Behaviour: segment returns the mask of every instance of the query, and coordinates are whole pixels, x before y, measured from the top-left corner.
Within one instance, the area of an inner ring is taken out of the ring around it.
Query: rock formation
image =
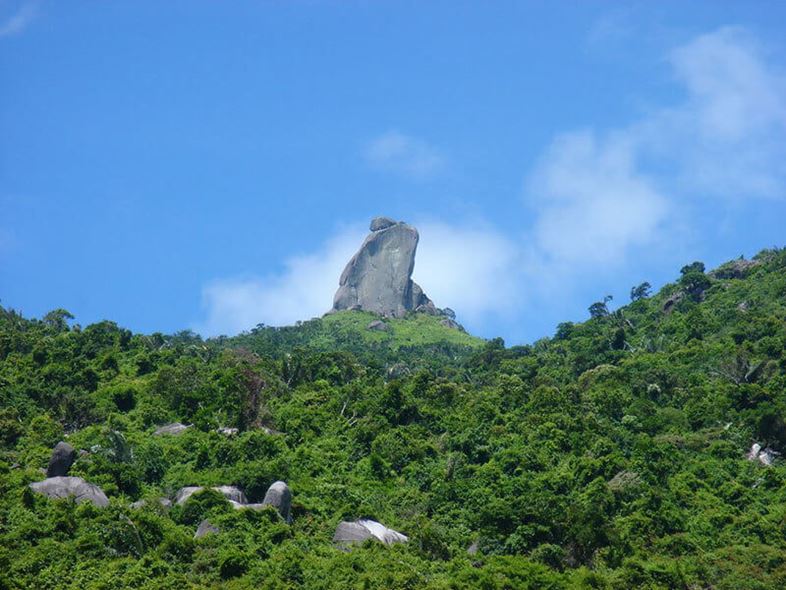
[[[333,311],[357,309],[392,317],[402,317],[409,311],[422,311],[428,313],[437,313],[436,307],[417,284],[411,280],[419,237],[417,230],[407,224],[383,217],[376,217],[370,224],[371,233],[365,240],[360,249],[348,263],[340,278],[340,285],[334,297]]]
[[[73,477],[60,476],[48,478],[42,481],[30,483],[29,487],[33,490],[49,497],[57,499],[61,498],[74,497],[77,503],[88,501],[99,507],[105,507],[109,505],[109,500],[101,488],[93,484],[91,484],[79,477]]]
[[[286,522],[291,522],[290,510],[292,494],[290,489],[286,483],[282,481],[276,481],[268,489],[262,503],[265,506],[269,505],[275,507]]]
[[[61,441],[54,448],[50,459],[46,473],[48,478],[66,476],[76,457],[76,453],[73,447],[68,443]]]
[[[274,507],[288,524],[292,521],[290,513],[292,494],[290,489],[284,481],[276,481],[268,488],[262,503],[249,503],[243,491],[233,486],[218,486],[209,488],[222,494],[235,509],[242,509],[261,510],[269,506]],[[175,504],[180,505],[185,504],[194,494],[208,488],[197,486],[188,486],[180,489],[175,496]]]
[[[219,533],[220,529],[211,524],[206,518],[205,520],[201,521],[195,534],[193,538],[201,538],[209,534],[214,533]]]
[[[189,425],[185,425],[181,423],[173,423],[164,425],[156,429],[152,434],[156,436],[165,435],[179,435],[190,427]]]
[[[218,486],[210,488],[225,496],[230,502],[235,502],[239,504],[246,504],[247,500],[244,494],[239,488],[232,486]],[[180,489],[175,496],[175,503],[178,505],[182,505],[194,494],[206,488],[199,486],[188,486]]]
[[[373,520],[367,519],[359,519],[353,522],[345,521],[339,523],[333,538],[333,542],[340,545],[359,543],[372,538],[376,539],[387,545],[406,542],[408,541],[408,537]]]

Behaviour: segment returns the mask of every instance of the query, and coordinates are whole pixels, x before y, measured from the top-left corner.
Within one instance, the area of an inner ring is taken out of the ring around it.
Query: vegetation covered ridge
[[[32,320],[0,307],[0,588],[434,588],[658,588],[773,589],[786,587],[786,467],[779,457],[786,449],[786,249],[771,249],[707,272],[699,262],[683,266],[678,279],[653,295],[646,283],[631,288],[631,303],[612,311],[608,297],[591,304],[587,322],[559,324],[553,337],[508,349],[500,339],[483,342],[424,314],[387,321],[385,329],[368,329],[375,316],[346,311],[284,329],[261,327],[236,337],[204,341],[190,333],[138,335],[107,321],[79,328],[62,309]],[[76,450],[69,473],[103,489],[109,506],[50,499],[31,490],[59,440]],[[291,489],[291,519],[271,509],[236,509],[222,494],[208,489],[168,508],[183,486],[237,486],[248,504],[261,503],[272,484],[282,479]],[[369,517],[409,538],[389,547],[372,539],[348,549],[332,543],[339,522]],[[194,538],[199,524],[208,518],[217,532]],[[162,424],[188,425],[176,434],[154,434]]]

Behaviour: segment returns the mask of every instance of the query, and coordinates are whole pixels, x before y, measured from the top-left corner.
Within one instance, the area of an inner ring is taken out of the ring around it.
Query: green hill
[[[347,311],[286,328],[261,327],[240,336],[205,341],[190,333],[136,335],[108,321],[79,328],[62,309],[32,320],[0,307],[0,588],[600,588],[773,589],[786,587],[786,468],[778,453],[786,453],[786,250],[774,249],[707,273],[699,262],[685,266],[676,281],[650,297],[646,284],[633,291],[633,302],[613,311],[606,300],[591,304],[589,321],[557,325],[554,337],[507,349],[501,340],[481,341],[424,314],[386,322],[385,331],[369,330],[373,315]],[[111,501],[108,508],[45,498],[26,486],[42,478],[52,447],[62,439],[81,452],[69,473],[102,487]],[[250,502],[259,502],[274,480],[286,480],[293,492],[291,525],[269,510],[235,510],[219,495],[208,491],[168,510],[157,501],[188,485],[241,487]],[[339,521],[370,517],[409,536],[407,543],[388,546],[372,541],[344,551],[331,541]],[[194,425],[178,436],[153,436],[156,426],[177,421]],[[221,531],[195,540],[195,529],[205,517]],[[754,442],[766,453],[745,458]],[[235,435],[220,434],[218,427],[238,428]]]

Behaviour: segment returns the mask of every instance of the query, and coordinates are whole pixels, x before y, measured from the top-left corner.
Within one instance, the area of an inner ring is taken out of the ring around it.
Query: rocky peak
[[[334,297],[333,310],[355,309],[369,311],[385,316],[400,317],[411,311],[437,312],[433,303],[411,279],[419,237],[417,230],[413,227],[386,217],[376,217],[371,221],[369,234],[358,251],[348,263],[340,278],[340,286]]]

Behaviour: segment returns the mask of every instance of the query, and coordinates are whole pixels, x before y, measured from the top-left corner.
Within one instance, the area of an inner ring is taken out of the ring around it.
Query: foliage
[[[772,467],[744,458],[752,443],[786,455],[786,250],[760,253],[744,275],[705,273],[701,262],[686,266],[677,282],[652,295],[646,282],[633,289],[630,305],[610,312],[605,298],[586,323],[560,323],[553,338],[508,349],[500,339],[484,342],[424,314],[385,320],[386,332],[366,329],[375,316],[360,312],[341,312],[286,328],[261,327],[239,336],[205,341],[192,333],[136,335],[108,321],[81,328],[65,310],[56,310],[37,321],[0,307],[0,588],[347,588],[779,588],[786,587],[785,464],[777,455]],[[80,452],[70,472],[104,488],[111,501],[109,508],[46,499],[26,488],[47,464],[52,445],[65,439]],[[237,510],[212,489],[197,493],[183,505],[167,509],[157,501],[184,486],[238,485],[252,503],[261,501],[269,484],[284,478],[293,490],[292,523],[287,525],[273,510]],[[371,517],[410,536],[408,544],[387,547],[373,541],[343,552],[330,541],[339,520]],[[177,421],[193,425],[179,436],[152,436],[157,425]],[[195,540],[194,531],[205,517],[221,531]],[[663,305],[681,290],[686,296],[666,312]],[[238,428],[236,435],[218,432],[220,426]]]

